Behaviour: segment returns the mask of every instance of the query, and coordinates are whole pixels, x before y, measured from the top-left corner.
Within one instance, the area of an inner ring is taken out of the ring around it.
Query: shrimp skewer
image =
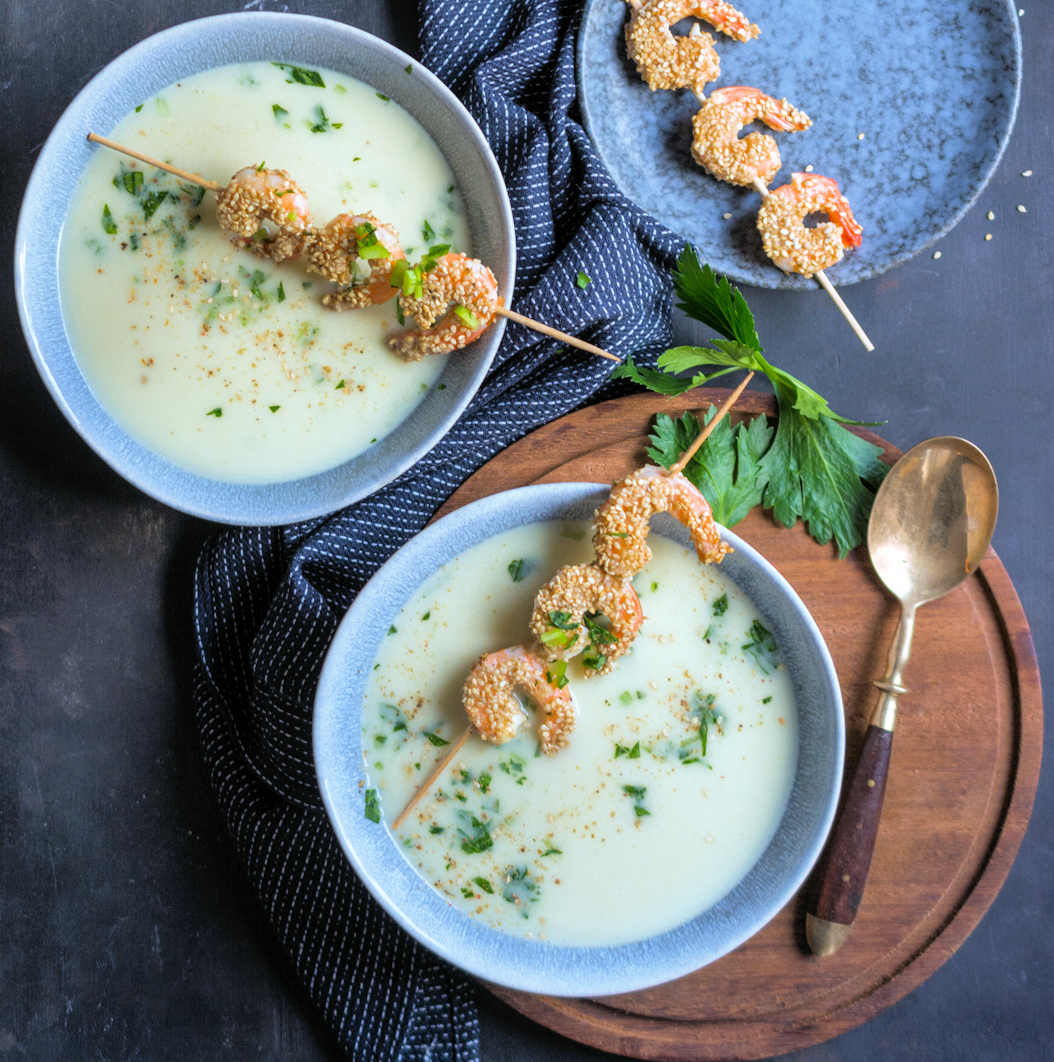
[[[855,221],[847,200],[838,191],[837,184],[832,179],[810,174],[793,174],[792,185],[777,189],[783,201],[776,204],[773,212],[766,215],[766,227],[777,229],[779,216],[788,209],[788,202],[792,200],[800,201],[812,194],[817,194],[816,202],[822,202],[818,193],[822,192],[828,205],[811,208],[825,211],[842,226],[842,245],[847,246],[860,246],[862,231]],[[826,276],[824,269],[820,267],[813,270],[815,276],[867,350],[874,351],[874,345]],[[762,215],[775,193],[770,193],[763,181],[757,180],[754,185],[765,201],[758,216],[758,228],[762,227]],[[803,186],[798,181],[799,192],[794,192],[794,183],[799,178],[814,178],[830,184],[819,185],[807,184]],[[797,221],[804,233],[808,233],[800,221],[810,211],[806,210]],[[837,228],[834,224],[827,223],[824,231]],[[780,250],[774,237],[772,243],[774,250]],[[840,247],[835,262],[843,256]],[[767,234],[762,230],[763,240]],[[832,245],[831,254],[836,249]],[[785,187],[791,191],[784,192]]]
[[[776,140],[767,135],[753,131],[741,139],[737,136],[745,125],[756,120],[764,122],[769,128],[782,131],[803,131],[812,125],[810,117],[789,104],[786,99],[777,100],[753,88],[742,86],[731,86],[714,90],[693,119],[692,155],[696,162],[717,179],[749,188],[755,180],[770,181],[782,164]]]
[[[258,167],[246,167],[236,173],[225,188],[217,194],[216,216],[220,226],[231,234],[232,242],[261,256],[270,258],[277,263],[300,257],[313,224],[305,194],[285,170],[277,169],[264,169],[262,164]]]
[[[493,320],[499,303],[496,280],[492,272],[482,263],[463,254],[447,253],[404,272],[403,291],[398,295],[402,312],[416,320],[420,328],[390,338],[389,344],[408,361],[417,361],[430,354],[448,353],[462,348],[478,337]]]
[[[565,565],[537,594],[529,628],[540,641],[549,660],[565,660],[590,650],[583,658],[587,676],[612,672],[617,660],[629,650],[643,622],[643,611],[638,597],[628,580],[609,575],[595,564]],[[598,613],[607,617],[611,627],[603,627],[594,619]]]
[[[306,250],[308,268],[341,285],[341,289],[323,296],[322,302],[328,309],[343,310],[381,304],[395,296],[397,290],[390,282],[395,261],[406,259],[399,242],[399,233],[390,225],[386,225],[369,211],[359,215],[340,214],[307,240]]]
[[[674,37],[669,28],[675,23],[687,17],[701,18],[719,31],[744,42],[759,35],[759,28],[724,0],[629,0],[634,10],[625,29],[628,56],[636,63],[638,71],[652,90],[688,87],[701,96],[707,83],[716,80],[720,73],[720,64],[711,34],[700,31],[697,23],[688,36]]]
[[[138,160],[152,167],[166,172],[218,194],[224,190],[224,186],[201,176],[140,152],[90,131],[87,135],[88,140]],[[497,304],[493,308],[493,313],[507,318],[547,336],[557,339],[568,345],[614,361],[621,361],[620,358],[574,336],[540,323]]]

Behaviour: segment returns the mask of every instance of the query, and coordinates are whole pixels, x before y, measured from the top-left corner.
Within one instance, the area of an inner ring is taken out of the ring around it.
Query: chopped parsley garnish
[[[659,585],[657,581],[652,581],[650,588],[652,592],[656,592]]]
[[[527,571],[525,563],[522,559],[516,559],[510,562],[507,569],[513,581],[516,582],[522,581]]]
[[[628,691],[624,691],[619,698],[621,703],[627,706],[632,703],[633,699],[634,699],[633,694]]]
[[[260,270],[256,269],[249,277],[249,290],[253,297],[260,301],[266,301],[265,297],[261,289],[261,284],[267,279],[265,274]]]
[[[144,105],[145,104],[140,104],[135,107],[135,113],[139,113],[143,109]]]
[[[550,847],[540,854],[542,859],[551,855],[558,855],[563,854],[561,850],[554,847]]]
[[[618,759],[624,756],[630,759],[639,759],[641,750],[639,741],[637,741],[632,748],[624,746],[616,743],[614,759]]]
[[[585,667],[592,670],[599,671],[605,666],[607,659],[605,655],[594,651],[592,645],[583,654],[582,659]]]
[[[752,656],[763,673],[767,674],[779,664],[778,648],[773,636],[763,625],[760,621],[755,619],[747,633],[749,641],[741,646],[742,650]]]
[[[512,753],[508,761],[499,761],[499,769],[504,773],[512,777],[517,778],[517,784],[521,784],[525,779],[523,773],[527,762],[517,755]]]
[[[423,222],[422,229],[422,237],[426,243],[429,243],[435,239],[435,233],[429,221],[427,219]]]
[[[168,196],[168,190],[150,192],[143,200],[143,208],[146,219],[151,218],[162,203]]]
[[[566,687],[569,681],[566,675],[567,665],[566,661],[562,660],[557,660],[551,662],[547,667],[545,674],[545,678],[549,685],[556,689],[562,689]]]
[[[478,781],[480,791],[484,794],[488,794],[492,780],[492,776],[488,773],[484,773],[479,776]]]
[[[429,828],[429,833],[433,835],[437,835],[441,834],[445,831],[445,827],[439,826],[433,823]]]
[[[587,275],[584,271],[579,270],[576,279],[576,283],[579,288],[584,290],[592,282],[592,278]]]
[[[273,62],[271,63],[290,74],[290,79],[287,79],[287,83],[296,83],[307,86],[325,88],[325,84],[321,74],[316,71],[288,64]]]
[[[646,792],[646,787],[642,786],[624,785],[622,787],[623,792],[634,800],[634,810],[637,817],[642,817],[651,814],[643,805]]]
[[[559,610],[555,610],[548,613],[550,623],[555,627],[561,630],[568,631],[577,631],[579,624],[573,621],[571,613]]]
[[[539,884],[532,879],[526,866],[514,867],[509,866],[504,873],[505,883],[502,888],[502,897],[507,902],[515,904],[523,918],[529,918],[528,903],[538,902]]]
[[[397,633],[397,628],[393,623],[388,630],[388,634],[391,635]]]
[[[143,173],[137,170],[125,170],[119,176],[114,178],[113,184],[118,187],[122,187],[130,194],[137,196],[142,189],[144,180]]]
[[[391,98],[381,92],[376,92],[376,96],[380,99],[385,102],[389,102]]]
[[[284,302],[286,297],[284,290],[284,285],[281,281],[278,287],[277,294],[277,298],[278,302]]]
[[[345,382],[342,378],[335,387],[335,390],[345,389]]]
[[[309,119],[305,121],[311,133],[324,133],[331,127],[328,119],[321,104],[315,106],[315,122],[312,123]]]
[[[375,734],[373,739],[375,745],[379,747],[385,744],[387,740],[387,735],[383,734]]]
[[[713,602],[712,609],[712,614],[716,617],[723,616],[727,610],[729,602],[728,601],[727,593],[725,593]]]
[[[409,64],[405,67],[405,71],[407,74],[411,74],[413,69],[413,63]]]
[[[271,405],[273,406],[269,406],[269,410],[273,413],[277,412],[281,407],[280,405]]]
[[[705,757],[707,753],[708,734],[710,725],[718,726],[723,717],[715,709],[716,694],[704,694],[696,690],[694,697],[695,703],[690,713],[691,717],[699,721],[698,734],[701,745],[701,756]]]
[[[457,831],[462,835],[461,850],[467,854],[480,854],[493,846],[493,841],[489,833],[488,827],[474,816],[470,820],[473,831],[471,835],[460,829]]]
[[[213,416],[217,418],[222,418],[223,412],[221,407],[217,407],[210,411],[205,415],[209,416]]]
[[[490,882],[485,877],[479,876],[472,879],[475,884],[484,892],[493,895],[494,891]]]
[[[132,233],[129,238],[130,246],[133,251],[137,251],[140,246],[140,239],[137,233]]]
[[[582,619],[592,643],[596,646],[616,643],[618,639],[616,635],[598,623],[595,618],[600,613],[585,613]]]
[[[204,198],[206,190],[203,186],[192,184],[187,184],[180,182],[180,187],[188,197],[190,207],[195,208],[200,205]]]
[[[764,698],[763,698],[761,703],[763,704],[767,704],[771,702],[773,698],[772,695],[770,695]]]
[[[439,747],[445,746],[451,743],[434,732],[424,731],[424,736],[426,736],[432,745]]]
[[[458,317],[467,327],[475,329],[479,327],[480,323],[478,319],[469,308],[460,304],[454,305],[454,312]]]
[[[430,619],[430,610],[425,612],[422,616],[422,621],[426,621]]]
[[[273,104],[272,109],[274,116],[277,121],[282,122],[287,117],[289,112],[284,108],[278,104]]]
[[[475,897],[475,893],[474,889],[470,886],[461,886],[461,892],[464,898],[471,899]]]
[[[107,203],[104,207],[102,214],[102,226],[105,232],[112,235],[117,233],[118,230]]]
[[[376,788],[370,788],[365,791],[365,803],[364,814],[366,819],[379,824],[381,819],[380,804]]]

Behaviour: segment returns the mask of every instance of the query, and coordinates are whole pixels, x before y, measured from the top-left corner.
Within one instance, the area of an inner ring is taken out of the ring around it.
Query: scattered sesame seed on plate
[[[987,241],[991,241],[993,237],[991,233],[989,233],[985,235],[985,240]]]
[[[1031,177],[1033,173],[1032,169],[1025,170],[1027,171],[1022,171],[1021,175],[1024,177]]]
[[[1018,11],[1018,15],[1019,17],[1023,16],[1025,12],[1023,8],[1019,8]]]
[[[941,251],[935,251],[932,256],[934,260],[942,258],[941,257],[942,253]]]
[[[995,215],[993,211],[989,211],[987,214],[987,218],[990,222],[991,221],[995,219]]]
[[[864,140],[865,138],[865,133],[859,133],[857,137],[858,140]]]
[[[732,218],[732,214],[727,212],[722,215],[722,216],[724,220],[728,220]],[[1022,210],[1024,209],[1022,208],[1018,208]]]
[[[1027,213],[1027,208],[1023,205],[1018,205],[1016,209],[1017,209],[1018,212],[1023,213]]]
[[[805,167],[805,172],[811,173],[814,171],[814,167],[811,163]]]

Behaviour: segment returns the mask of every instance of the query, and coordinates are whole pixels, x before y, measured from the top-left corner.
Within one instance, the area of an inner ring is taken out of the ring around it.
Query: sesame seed
[[[991,233],[985,235],[985,241],[991,241],[993,237]]]
[[[805,167],[805,172],[811,173],[814,172],[814,167],[811,163]]]
[[[989,211],[986,216],[989,221],[991,221],[995,220],[995,215],[993,211]]]
[[[932,258],[936,260],[941,258],[942,252],[938,251],[934,251]]]
[[[1018,15],[1019,17],[1023,16],[1025,12],[1023,8],[1019,8],[1018,11]]]
[[[859,133],[856,139],[861,140],[861,141],[865,139],[865,133]]]
[[[1027,208],[1023,205],[1018,205],[1016,208],[1018,212],[1023,213],[1027,213]]]
[[[728,220],[732,218],[732,214],[729,212],[727,212],[723,214],[723,218],[724,220]]]
[[[1031,177],[1033,173],[1031,169],[1024,171],[1022,171],[1021,176],[1026,177]]]

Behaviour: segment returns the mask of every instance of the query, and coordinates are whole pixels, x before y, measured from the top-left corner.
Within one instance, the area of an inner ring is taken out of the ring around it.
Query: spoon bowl
[[[876,495],[868,530],[868,547],[873,566],[886,587],[904,603],[921,604],[945,595],[977,568],[990,542],[998,513],[998,488],[992,467],[983,453],[969,441],[949,436],[927,440],[906,453],[889,473]]]

